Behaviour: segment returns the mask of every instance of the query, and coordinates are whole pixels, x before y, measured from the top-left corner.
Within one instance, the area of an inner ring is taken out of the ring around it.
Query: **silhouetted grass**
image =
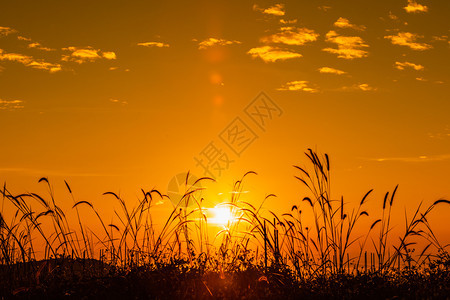
[[[264,201],[276,195],[267,195],[257,206],[241,199],[245,177],[257,175],[250,171],[234,184],[229,202],[220,204],[232,212],[233,218],[211,241],[208,219],[201,190],[196,184],[187,187],[185,193],[161,226],[156,226],[152,215],[155,202],[169,197],[156,190],[142,191],[141,199],[133,207],[116,193],[106,191],[105,196],[117,202],[121,209],[114,211],[115,223],[106,222],[93,203],[84,200],[76,201],[69,184],[65,182],[76,216],[76,224],[70,225],[66,213],[58,206],[49,179],[41,178],[38,183],[47,185],[49,193],[46,197],[33,193],[12,195],[4,183],[1,193],[3,210],[0,215],[0,294],[7,298],[21,297],[128,298],[318,298],[373,298],[375,292],[384,297],[448,297],[450,258],[445,245],[441,245],[428,222],[429,215],[436,206],[450,204],[448,200],[440,199],[424,209],[421,202],[411,218],[405,217],[405,232],[396,239],[389,238],[392,234],[391,212],[398,186],[382,200],[382,216],[372,216],[366,208],[372,191],[367,192],[353,209],[341,198],[336,199],[331,196],[330,161],[328,155],[321,155],[309,149],[306,153],[308,167],[294,166],[299,174],[295,178],[311,192],[301,202],[293,205],[291,211],[279,214],[263,209]],[[88,208],[97,221],[100,230],[94,230],[83,224],[80,207]],[[355,231],[363,218],[369,218],[365,236],[355,236]],[[426,245],[415,253],[415,247],[424,240]],[[305,214],[312,215],[312,222],[305,222]],[[214,179],[203,177],[198,182],[210,181]]]

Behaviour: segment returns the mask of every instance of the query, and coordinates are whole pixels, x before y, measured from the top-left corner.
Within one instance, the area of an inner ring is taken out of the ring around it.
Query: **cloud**
[[[207,39],[203,41],[199,42],[199,46],[198,49],[206,49],[210,47],[217,46],[222,46],[236,44],[241,44],[241,42],[236,40],[231,41],[231,40],[220,39],[210,37],[210,38]]]
[[[424,68],[424,66],[419,64],[416,64],[408,62],[395,62],[394,67],[399,70],[405,70],[405,68],[411,68],[415,70],[423,70]]]
[[[297,19],[289,20],[281,19],[278,21],[282,24],[288,25],[291,24],[295,24],[297,23]]]
[[[38,60],[40,61],[33,61],[30,63],[26,65],[28,66],[37,69],[46,70],[50,72],[50,73],[54,73],[62,70],[62,68],[60,64],[55,64],[42,61]]]
[[[342,75],[347,73],[347,72],[340,70],[328,67],[322,67],[317,70],[321,73],[327,74],[331,74]]]
[[[400,32],[396,35],[394,35],[384,36],[385,39],[390,39],[392,44],[397,45],[406,46],[414,50],[422,51],[425,50],[431,49],[432,47],[431,45],[424,43],[418,43],[414,42],[419,38],[423,38],[420,35],[408,32]]]
[[[327,11],[331,9],[332,7],[331,6],[321,5],[323,6],[319,6],[318,9],[326,12]]]
[[[46,70],[52,73],[60,71],[62,69],[60,64],[55,64],[46,62],[42,60],[36,60],[31,56],[15,53],[7,53],[3,51],[5,50],[0,49],[0,61],[8,61],[17,62],[29,67],[36,69]]]
[[[159,48],[170,47],[170,45],[166,43],[158,42],[140,42],[142,43],[137,43],[138,46],[151,47],[157,47]]]
[[[428,11],[428,7],[423,5],[419,4],[413,0],[408,0],[408,5],[404,7],[405,11],[409,13],[427,12]]]
[[[109,59],[116,59],[116,56],[114,52],[102,52],[101,50],[90,47],[83,48],[73,47],[66,47],[68,48],[63,48],[63,50],[72,52],[67,55],[63,55],[62,60],[65,61],[72,61],[81,64],[87,62],[92,62],[102,58]]]
[[[115,53],[113,52],[103,52],[102,55],[105,59],[112,60],[113,60],[117,58]]]
[[[428,133],[429,138],[436,139],[445,139],[450,138],[450,126],[446,126],[443,132]]]
[[[261,38],[261,41],[265,43],[278,43],[290,45],[302,45],[308,42],[316,41],[319,34],[315,33],[315,31],[306,28],[288,27],[281,27],[280,32],[272,35]]]
[[[0,97],[0,110],[11,110],[20,109],[24,108],[22,100],[2,100]]]
[[[114,98],[110,98],[109,101],[113,103],[115,103],[123,105],[127,105],[128,103],[127,101],[119,100]]]
[[[389,12],[388,17],[390,18],[388,19],[394,20],[398,20],[398,17],[395,15],[390,11]]]
[[[369,159],[369,160],[381,162],[389,161],[400,162],[426,162],[439,161],[450,160],[450,154],[445,154],[441,155],[433,155],[429,156],[425,155],[408,157],[389,157],[375,158]]]
[[[11,28],[7,27],[1,27],[0,25],[0,36],[6,36],[13,33],[16,33],[17,31]]]
[[[338,48],[325,48],[321,50],[331,53],[337,54],[338,58],[350,59],[366,57],[368,56],[368,51],[362,50],[361,48],[369,47],[364,41],[361,37],[355,36],[343,36],[339,35],[334,31],[329,31],[326,35],[326,41],[337,44]]]
[[[2,49],[0,49],[0,61],[12,61],[21,63],[25,65],[26,65],[32,62],[33,60],[34,59],[30,56],[25,55],[16,53],[8,53],[6,52]]]
[[[350,23],[348,19],[341,17],[334,23],[335,28],[336,27],[341,28],[349,28],[354,29],[360,31],[364,31],[366,28],[366,26],[362,25],[355,25]]]
[[[283,4],[275,4],[275,5],[265,9],[259,7],[259,6],[255,4],[253,7],[253,10],[262,12],[263,14],[267,14],[277,16],[284,16],[285,14],[285,9],[284,11],[285,5]]]
[[[363,84],[355,84],[351,86],[345,86],[341,88],[340,89],[340,90],[345,91],[353,91],[357,90],[364,91],[375,91],[378,89],[374,87],[373,87],[366,83],[361,83]]]
[[[289,50],[285,50],[278,48],[270,46],[265,46],[261,47],[258,47],[250,49],[247,53],[248,54],[255,58],[260,57],[263,61],[268,62],[275,62],[279,60],[284,60],[303,57],[302,56],[302,55],[298,53]]]
[[[302,91],[312,93],[317,93],[318,91],[319,90],[308,86],[309,82],[307,81],[291,81],[289,82],[288,82],[280,88],[276,89],[282,91]]]
[[[48,47],[43,47],[40,43],[36,42],[31,42],[33,43],[29,43],[28,46],[30,48],[34,48],[39,50],[48,51],[55,51],[55,49],[47,48]]]
[[[22,36],[17,36],[18,41],[19,40],[31,42],[32,40],[33,39]]]

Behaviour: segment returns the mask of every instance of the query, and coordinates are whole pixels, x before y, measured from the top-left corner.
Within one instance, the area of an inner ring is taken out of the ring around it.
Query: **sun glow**
[[[231,209],[228,207],[221,206],[217,206],[209,210],[212,212],[212,217],[207,220],[211,224],[220,225],[225,226],[232,222],[234,218]]]

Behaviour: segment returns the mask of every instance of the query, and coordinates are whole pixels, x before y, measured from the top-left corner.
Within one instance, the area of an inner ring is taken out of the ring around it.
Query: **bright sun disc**
[[[216,207],[211,209],[213,216],[208,221],[213,224],[222,225],[227,225],[233,218],[232,212],[231,212],[230,208],[224,207]]]

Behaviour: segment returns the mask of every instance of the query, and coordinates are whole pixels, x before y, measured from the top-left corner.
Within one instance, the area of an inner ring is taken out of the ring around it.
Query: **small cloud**
[[[113,98],[110,98],[109,101],[113,103],[115,103],[123,105],[127,105],[129,103],[126,101],[124,101]]]
[[[28,44],[28,48],[33,48],[44,51],[55,51],[55,49],[52,49],[47,47],[43,47],[40,43],[36,42],[33,42]]]
[[[4,100],[0,98],[0,110],[13,110],[20,109],[24,108],[22,100]]]
[[[17,36],[18,41],[19,40],[31,42],[32,40],[33,39],[22,36]]]
[[[275,5],[265,9],[261,8],[257,5],[256,4],[253,6],[253,10],[256,11],[263,12],[261,13],[270,15],[279,16],[284,16],[285,14],[285,9],[284,11],[285,5],[283,4],[275,4]]]
[[[9,27],[1,27],[0,25],[0,36],[6,36],[13,33],[16,33],[17,31]]]
[[[290,20],[280,19],[280,23],[286,25],[295,24],[297,23],[297,19]]]
[[[26,65],[28,66],[37,69],[46,70],[50,72],[50,73],[54,73],[62,70],[62,68],[60,64],[55,64],[42,61],[38,60],[40,61],[33,61],[30,63]]]
[[[428,80],[422,77],[416,77],[415,79],[418,81],[424,81],[422,82],[428,81]]]
[[[431,45],[424,43],[418,43],[414,42],[419,38],[423,38],[420,35],[408,32],[400,32],[396,35],[394,35],[384,36],[385,39],[390,39],[392,44],[397,45],[406,46],[414,50],[422,51],[425,50],[431,49],[432,47]]]
[[[109,60],[113,60],[117,58],[116,54],[113,52],[104,52],[103,51],[102,56],[105,58]]]
[[[340,90],[345,91],[358,91],[356,90],[365,91],[375,91],[378,89],[374,87],[373,87],[368,84],[364,83],[360,84],[355,84],[351,86],[345,86],[340,89]]]
[[[448,36],[447,35],[443,35],[441,36],[433,36],[432,39],[434,41],[438,41],[447,42],[448,38]]]
[[[337,44],[338,48],[325,48],[321,50],[331,53],[337,54],[338,58],[350,59],[366,57],[368,56],[368,51],[362,50],[361,48],[369,47],[364,41],[361,37],[355,36],[343,36],[339,35],[334,31],[329,31],[326,35],[326,41],[328,42]]]
[[[16,53],[8,53],[6,52],[2,49],[0,49],[0,61],[12,61],[21,63],[25,65],[26,65],[33,61],[33,58],[30,56],[25,55]]]
[[[137,43],[138,46],[150,47],[154,47],[163,48],[170,47],[170,45],[166,43],[160,42],[140,42],[142,43]]]
[[[388,19],[394,20],[398,20],[398,17],[395,15],[390,11],[389,12],[388,17],[390,18]]]
[[[336,69],[328,67],[322,67],[317,70],[321,73],[328,74],[332,74],[341,75],[346,74],[346,72],[341,70]]]
[[[424,155],[408,157],[389,157],[375,158],[369,159],[369,160],[381,162],[391,161],[396,162],[425,162],[440,161],[449,160],[450,158],[450,154],[444,154],[442,155]]]
[[[261,47],[258,47],[250,49],[247,53],[248,54],[255,58],[259,57],[260,58],[265,62],[275,62],[279,60],[284,60],[303,57],[302,56],[302,55],[298,53],[289,50],[285,50],[278,48],[270,46],[265,46]]]
[[[429,7],[419,4],[413,0],[408,0],[408,5],[404,7],[405,11],[409,13],[414,13],[427,12]]]
[[[310,82],[306,81],[291,81],[289,82],[288,82],[280,88],[276,89],[282,91],[302,91],[311,93],[315,93],[319,92],[318,89],[313,88],[308,86]]]
[[[73,47],[66,47],[68,48],[63,48],[63,50],[72,52],[68,55],[63,55],[62,60],[65,61],[72,61],[81,64],[87,62],[92,62],[102,58],[109,59],[115,59],[116,57],[115,52],[102,52],[101,50],[90,47],[83,48]]]
[[[443,132],[429,133],[428,134],[429,138],[436,139],[445,139],[450,138],[450,126],[446,126]]]
[[[362,25],[355,25],[350,23],[348,19],[341,17],[334,23],[335,28],[336,27],[341,28],[349,28],[354,29],[360,31],[364,31],[366,28],[366,26]]]
[[[8,61],[17,62],[32,68],[46,70],[52,73],[56,72],[61,71],[61,66],[62,65],[49,63],[42,60],[35,60],[33,57],[21,54],[15,53],[7,53],[3,51],[5,50],[0,49],[0,61]]]
[[[206,49],[213,46],[222,46],[236,44],[241,44],[241,42],[236,40],[231,41],[231,40],[212,38],[212,37],[200,42],[199,41],[199,45],[198,49]]]
[[[357,85],[358,88],[363,91],[374,91],[377,89],[365,83],[363,84],[361,84]]]
[[[327,11],[331,9],[332,7],[331,6],[321,5],[323,6],[319,6],[318,9],[326,12]]]
[[[117,67],[110,67],[109,70],[112,71],[116,70],[119,68]]]
[[[315,31],[307,28],[287,27],[281,27],[280,32],[272,35],[261,38],[261,41],[265,43],[280,43],[290,45],[303,45],[306,43],[316,41],[319,34],[315,33]]]
[[[395,62],[394,67],[399,70],[405,70],[405,68],[411,68],[418,71],[424,69],[424,66],[419,64],[416,64],[408,62]]]

